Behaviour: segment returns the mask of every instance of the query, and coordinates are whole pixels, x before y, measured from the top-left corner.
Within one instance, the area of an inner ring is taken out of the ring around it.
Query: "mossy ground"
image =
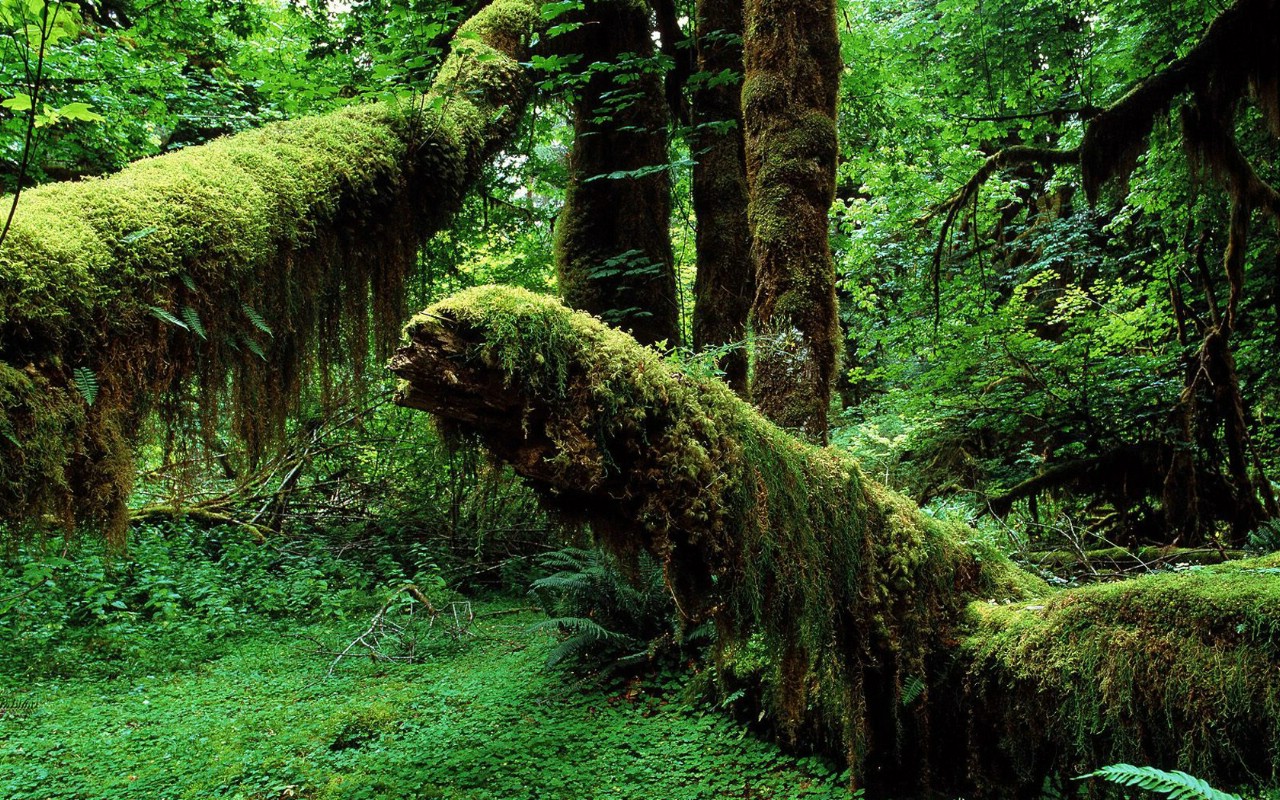
[[[530,612],[478,620],[473,638],[434,640],[425,663],[390,666],[353,658],[326,678],[329,658],[315,654],[307,636],[335,643],[358,632],[362,618],[324,624],[280,623],[225,644],[219,656],[181,668],[115,678],[74,677],[25,685],[6,678],[0,686],[36,707],[28,716],[0,717],[0,795],[13,800],[32,798],[380,798],[429,797],[477,800],[629,798],[847,798],[842,779],[828,762],[813,758],[795,759],[743,731],[721,713],[683,703],[677,681],[656,678],[602,690],[578,686],[565,674],[549,672],[542,665],[554,639],[525,630],[541,616]],[[477,605],[479,613],[500,612],[525,599]]]

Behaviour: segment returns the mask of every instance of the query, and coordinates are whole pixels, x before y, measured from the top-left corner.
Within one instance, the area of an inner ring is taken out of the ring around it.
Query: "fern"
[[[204,327],[195,309],[190,306],[183,306],[180,311],[182,317],[189,329],[195,333],[202,339],[207,339],[207,335]]]
[[[89,406],[93,405],[98,394],[99,386],[95,373],[87,367],[75,367],[73,371],[73,382],[79,392]]]
[[[254,340],[248,337],[244,337],[244,343],[251,352],[263,361],[268,361],[267,356],[263,348]]]
[[[649,662],[663,643],[672,643],[672,609],[659,563],[643,555],[629,581],[613,557],[601,551],[571,547],[545,554],[539,561],[541,567],[555,572],[534,582],[530,590],[541,602],[551,619],[535,624],[530,630],[553,630],[565,637],[546,658],[548,667],[573,660],[605,674]]]
[[[263,317],[253,308],[246,303],[241,305],[245,314],[251,322],[256,328],[269,336],[274,337],[273,332]]]
[[[1121,763],[1100,768],[1094,772],[1079,776],[1077,780],[1099,778],[1123,786],[1133,786],[1166,795],[1170,800],[1241,800],[1239,795],[1223,792],[1212,787],[1207,782],[1181,771],[1166,771],[1148,766],[1137,766]]]
[[[922,679],[916,676],[909,676],[905,682],[901,691],[901,703],[904,707],[909,706],[917,700],[925,691],[926,685]]]
[[[177,326],[185,330],[190,330],[185,323],[169,312],[157,306],[150,306],[149,309],[152,315],[161,320]]]

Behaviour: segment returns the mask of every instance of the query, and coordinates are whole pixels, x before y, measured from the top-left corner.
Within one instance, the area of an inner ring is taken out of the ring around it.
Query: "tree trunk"
[[[556,261],[562,295],[570,306],[596,315],[650,345],[662,341],[674,346],[680,343],[679,307],[670,234],[670,179],[667,165],[667,110],[660,67],[655,58],[648,6],[640,0],[593,0],[587,3],[581,28],[556,38],[556,50],[581,55],[585,81],[574,104],[575,128],[564,207],[556,225]]]
[[[403,283],[421,240],[449,220],[484,163],[513,130],[531,86],[522,69],[531,36],[542,23],[534,0],[496,0],[461,28],[430,94],[411,104],[361,106],[282,123],[136,163],[110,178],[43,187],[24,193],[0,262],[0,516],[17,521],[46,515],[104,523],[109,532],[122,534],[133,471],[130,442],[144,415],[157,407],[174,419],[199,405],[206,434],[229,408],[234,427],[252,450],[281,436],[285,414],[296,402],[304,375],[346,363],[358,375],[373,336],[389,350],[403,316]]]
[[[839,338],[833,267],[828,238],[828,211],[833,198],[837,151],[835,117],[837,90],[842,70],[833,1],[746,0],[745,11],[743,108],[747,175],[750,189],[749,215],[758,282],[752,313],[757,355],[751,397],[764,414],[783,427],[800,430],[813,441],[825,442]]]
[[[659,558],[686,620],[713,619],[718,631],[716,674],[724,688],[747,688],[763,714],[784,736],[839,752],[853,765],[854,783],[909,796],[930,790],[1009,796],[1038,792],[1047,776],[1070,776],[1119,760],[1183,768],[1222,782],[1276,778],[1280,753],[1280,587],[1274,576],[1280,558],[1051,593],[1040,580],[1014,567],[967,529],[922,515],[911,503],[864,476],[853,461],[835,451],[808,446],[765,420],[720,383],[685,375],[628,337],[542,297],[518,290],[486,287],[444,301],[413,320],[391,367],[404,380],[397,400],[477,435],[557,507],[591,522],[603,542],[624,556],[645,548]]]
[[[755,295],[756,281],[747,213],[748,202],[740,86],[743,63],[742,49],[743,15],[741,0],[698,0],[696,38],[700,81],[693,93],[693,120],[695,127],[691,144],[695,161],[692,179],[693,202],[697,220],[697,267],[692,331],[694,347],[700,351],[727,348],[718,359],[726,383],[743,397],[747,392],[747,322]]]

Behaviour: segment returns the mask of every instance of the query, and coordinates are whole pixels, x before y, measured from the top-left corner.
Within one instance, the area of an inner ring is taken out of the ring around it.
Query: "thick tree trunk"
[[[389,348],[403,315],[402,284],[421,240],[449,219],[485,162],[512,131],[531,87],[522,67],[531,35],[541,23],[537,1],[496,0],[462,27],[430,93],[412,104],[363,106],[278,124],[134,164],[111,178],[44,187],[24,193],[0,260],[0,516],[17,521],[47,515],[100,521],[119,534],[133,473],[130,442],[144,414],[156,407],[187,416],[194,396],[208,432],[229,406],[235,427],[252,450],[279,435],[305,374],[344,363],[359,371],[372,334]]]
[[[556,261],[561,292],[569,306],[595,314],[647,344],[663,341],[676,346],[680,340],[679,308],[670,235],[670,176],[666,169],[668,112],[659,65],[655,60],[649,9],[642,0],[592,0],[586,4],[581,28],[557,38],[555,49],[580,55],[585,77],[574,106],[575,124],[564,207],[556,226]]]
[[[841,66],[834,1],[746,0],[745,11],[743,107],[747,174],[750,188],[749,216],[757,274],[757,291],[752,313],[756,344],[756,361],[751,396],[765,415],[782,426],[799,430],[814,441],[825,442],[839,339],[833,268],[828,238],[828,211],[833,198],[837,152],[835,114]]]
[[[693,204],[697,218],[697,267],[692,331],[694,348],[702,351],[726,348],[718,360],[726,383],[743,397],[747,391],[747,322],[755,295],[756,281],[747,213],[748,195],[745,165],[741,95],[743,12],[741,0],[701,0],[697,3],[696,40],[700,84],[693,90],[693,146],[695,162],[692,179]]]
[[[1275,559],[1056,593],[994,552],[969,530],[922,515],[912,504],[865,477],[848,457],[805,444],[769,423],[720,383],[688,376],[627,337],[544,297],[488,286],[445,301],[412,320],[391,368],[403,378],[398,402],[427,411],[480,438],[562,510],[590,521],[604,543],[623,555],[645,548],[661,559],[681,612],[690,620],[712,618],[719,630],[717,676],[726,687],[748,687],[766,717],[787,737],[833,749],[851,761],[855,782],[908,795],[931,789],[999,796],[1037,793],[1046,777],[1070,775],[1119,760],[1186,768],[1226,782],[1276,777],[1280,751],[1280,588]]]

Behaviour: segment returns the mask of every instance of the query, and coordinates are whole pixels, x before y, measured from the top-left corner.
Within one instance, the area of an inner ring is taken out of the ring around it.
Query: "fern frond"
[[[244,337],[245,344],[250,351],[260,359],[267,362],[267,356],[263,348],[254,340],[248,337]]]
[[[177,326],[185,330],[190,330],[185,323],[169,312],[157,306],[149,306],[149,310],[152,315],[161,320]]]
[[[901,704],[904,706],[909,706],[922,695],[927,687],[923,680],[916,676],[909,676],[902,687],[901,694]]]
[[[190,306],[183,306],[180,310],[181,315],[186,324],[185,326],[195,333],[202,339],[207,339],[207,335],[204,327],[195,309]]]
[[[73,371],[73,382],[79,392],[89,406],[93,405],[98,394],[99,386],[95,373],[86,367],[75,367]]]
[[[558,617],[535,623],[528,628],[529,631],[554,630],[561,632],[567,632],[575,636],[585,636],[596,641],[624,638],[629,638],[624,635],[604,628],[594,621],[583,617]]]
[[[562,642],[549,652],[545,661],[546,668],[552,668],[565,661],[577,658],[594,640],[581,636],[574,636]]]
[[[1137,766],[1120,763],[1103,767],[1091,773],[1080,776],[1076,779],[1099,778],[1123,786],[1133,786],[1166,795],[1171,800],[1241,800],[1239,795],[1217,790],[1203,780],[1182,771],[1165,771],[1149,766]]]
[[[254,309],[246,303],[242,303],[242,307],[243,311],[250,321],[256,328],[269,336],[274,337],[273,332],[263,317]]]

